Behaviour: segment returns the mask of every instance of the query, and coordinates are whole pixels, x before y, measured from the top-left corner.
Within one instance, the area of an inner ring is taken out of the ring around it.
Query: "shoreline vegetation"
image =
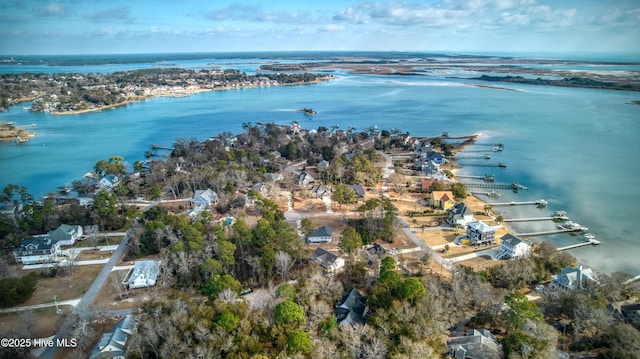
[[[182,97],[205,91],[246,89],[250,88],[315,84],[333,79],[333,75],[304,73],[289,74],[275,73],[259,73],[251,75],[235,70],[202,70],[198,71],[176,68],[161,68],[99,74],[60,73],[52,74],[34,73],[6,74],[0,75],[0,111],[16,104],[33,101],[30,111],[48,113],[56,115],[65,114],[80,114],[114,108],[156,97]]]

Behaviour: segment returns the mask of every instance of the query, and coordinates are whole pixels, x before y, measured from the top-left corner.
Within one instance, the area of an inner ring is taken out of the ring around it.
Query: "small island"
[[[35,136],[35,133],[27,131],[26,126],[17,126],[12,122],[4,122],[0,124],[0,141],[8,141],[15,140],[16,143],[24,143],[29,141],[29,139]]]

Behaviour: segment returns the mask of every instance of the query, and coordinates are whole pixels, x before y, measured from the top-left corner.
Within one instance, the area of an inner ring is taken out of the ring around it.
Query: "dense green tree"
[[[468,192],[466,186],[460,183],[456,182],[455,182],[451,184],[451,190],[456,200],[461,201],[468,196]]]
[[[287,342],[287,351],[294,353],[307,353],[311,351],[312,347],[312,343],[310,338],[308,334],[301,330],[294,330],[288,335]]]
[[[416,278],[406,278],[400,287],[400,292],[403,298],[408,300],[413,303],[417,300],[425,296],[426,294],[426,290],[424,285],[421,281]]]
[[[362,239],[359,235],[354,228],[349,226],[344,229],[342,233],[338,244],[338,248],[344,253],[351,255],[359,248],[363,245]]]
[[[277,324],[285,326],[295,326],[293,327],[301,326],[306,324],[306,319],[304,311],[299,305],[291,301],[283,301],[276,306],[275,311],[275,320]]]
[[[516,329],[521,328],[528,319],[536,321],[541,321],[544,317],[537,306],[529,301],[525,295],[517,291],[505,296],[505,303],[508,307],[507,316],[507,321],[509,324],[508,328],[514,328]]]
[[[29,299],[36,289],[37,283],[37,274],[33,272],[25,276],[18,278],[8,278],[0,279],[0,307],[10,307],[24,302]]]

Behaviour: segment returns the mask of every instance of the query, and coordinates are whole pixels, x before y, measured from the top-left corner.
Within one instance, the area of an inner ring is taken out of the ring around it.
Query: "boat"
[[[29,142],[29,138],[22,138],[18,136],[17,136],[15,140],[15,141],[17,144],[21,144]]]
[[[591,233],[586,233],[583,235],[584,241],[585,242],[593,242],[595,239],[595,235],[594,235]]]
[[[498,166],[501,168],[505,168],[507,167],[506,163],[502,162],[499,162]]]
[[[313,115],[317,114],[317,112],[310,108],[304,108],[300,110],[298,110],[298,111],[310,116]]]

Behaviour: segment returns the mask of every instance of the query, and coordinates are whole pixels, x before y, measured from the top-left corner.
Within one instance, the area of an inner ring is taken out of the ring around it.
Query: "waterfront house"
[[[330,243],[332,240],[332,228],[327,226],[322,226],[317,229],[308,235],[307,240],[310,243]]]
[[[58,242],[60,246],[68,246],[72,245],[83,236],[83,230],[82,226],[78,225],[71,225],[61,224],[57,229],[49,233],[48,236],[51,239]]]
[[[450,209],[447,221],[448,224],[453,227],[465,228],[467,225],[467,223],[474,221],[473,211],[462,202],[455,205]]]
[[[303,170],[297,177],[295,183],[297,185],[307,185],[315,181],[314,177],[313,177],[305,170]]]
[[[98,182],[99,187],[102,188],[108,189],[112,189],[119,184],[120,180],[116,175],[112,174],[108,174],[108,175],[103,176]]]
[[[454,337],[447,340],[447,351],[449,356],[458,359],[475,359],[500,358],[500,350],[495,336],[487,330],[482,328],[483,329],[477,329],[469,330],[464,336]]]
[[[319,264],[325,271],[327,273],[335,274],[341,272],[344,268],[345,264],[345,260],[342,258],[322,248],[317,248],[312,254],[310,260],[311,260]]]
[[[480,221],[475,221],[467,223],[467,230],[466,237],[470,240],[470,244],[474,245],[489,244],[494,243],[496,231],[498,227],[490,226]]]
[[[455,205],[454,194],[450,191],[433,191],[431,194],[431,202],[434,207],[439,209],[446,210],[453,207]]]
[[[123,281],[124,285],[131,289],[155,286],[157,279],[159,275],[161,262],[152,260],[142,260],[134,262],[134,267],[128,273]]]
[[[502,235],[500,243],[501,245],[496,258],[499,259],[515,259],[526,258],[530,255],[531,244],[523,240],[518,237],[511,234],[507,234],[503,236]]]
[[[568,267],[563,268],[560,274],[553,276],[553,279],[550,284],[553,288],[572,290],[582,289],[588,286],[591,281],[597,281],[592,270],[589,268],[584,268],[581,264],[578,268]]]
[[[14,256],[17,262],[24,264],[47,263],[56,262],[58,257],[63,255],[58,241],[54,241],[47,237],[38,237],[21,241],[20,245],[14,250]]]
[[[349,292],[345,292],[336,308],[334,313],[338,323],[341,328],[349,328],[357,331],[361,331],[366,323],[366,319],[368,312],[368,308],[366,305],[367,298],[361,295],[357,289],[353,288]]]
[[[89,359],[125,358],[125,349],[127,340],[132,333],[133,325],[133,319],[131,315],[127,315],[115,325],[111,331],[107,333],[103,333],[100,337],[96,345],[90,355]]]
[[[196,190],[193,198],[192,202],[195,207],[206,208],[212,205],[217,203],[218,199],[217,193],[209,188],[205,190]]]

